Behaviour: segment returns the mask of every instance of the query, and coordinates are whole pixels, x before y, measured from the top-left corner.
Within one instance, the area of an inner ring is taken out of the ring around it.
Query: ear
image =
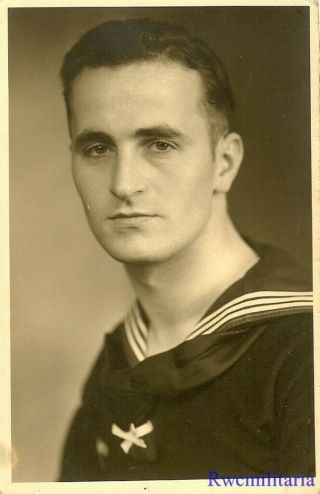
[[[230,189],[234,179],[236,177],[242,161],[244,152],[242,139],[240,135],[234,132],[220,138],[215,149],[215,156],[216,170],[214,192],[227,193]]]

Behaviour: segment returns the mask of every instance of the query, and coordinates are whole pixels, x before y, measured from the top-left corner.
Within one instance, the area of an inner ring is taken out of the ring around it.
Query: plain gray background
[[[64,435],[80,395],[80,388],[102,342],[103,333],[110,330],[125,311],[133,296],[120,265],[108,258],[89,231],[71,178],[68,134],[58,73],[64,53],[83,32],[104,20],[149,17],[185,25],[191,32],[210,43],[227,67],[238,104],[238,129],[243,137],[246,151],[243,165],[230,196],[231,214],[242,232],[254,238],[285,248],[307,268],[311,267],[311,200],[309,66],[309,7],[237,7],[181,8],[13,8],[9,12],[10,163],[12,366],[12,422],[13,442],[19,461],[13,473],[13,481],[49,481],[55,479]]]

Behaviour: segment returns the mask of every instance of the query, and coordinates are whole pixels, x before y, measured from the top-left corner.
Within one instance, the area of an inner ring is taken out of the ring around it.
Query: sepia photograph
[[[66,493],[73,482],[106,485],[127,481],[159,481],[196,481],[200,487],[279,487],[316,488],[316,433],[315,360],[317,308],[312,292],[318,276],[314,268],[317,258],[314,199],[316,186],[313,111],[319,97],[312,87],[314,8],[307,2],[274,4],[146,6],[12,5],[7,8],[9,115],[10,320],[11,484],[52,483]]]

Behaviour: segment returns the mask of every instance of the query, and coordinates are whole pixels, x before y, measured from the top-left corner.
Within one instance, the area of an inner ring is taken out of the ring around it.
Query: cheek
[[[211,162],[206,164],[198,162],[191,164],[193,165],[186,169],[186,173],[178,177],[176,184],[177,190],[179,190],[181,195],[190,203],[194,203],[195,207],[198,204],[208,203],[208,202],[212,196],[214,185],[214,167]]]
[[[188,183],[188,187],[183,191],[184,199],[185,214],[189,219],[190,223],[198,223],[206,220],[210,214],[212,205],[213,191],[213,171],[210,169],[206,169],[200,174],[194,174]]]
[[[205,155],[202,160],[203,161],[198,160],[198,166],[193,176],[193,183],[194,195],[198,194],[198,198],[202,201],[208,201],[212,196],[215,180],[215,172],[216,168],[210,152],[210,155]]]
[[[72,175],[74,183],[79,194],[82,200],[84,200],[86,195],[86,181],[83,172],[81,171],[81,167],[78,160],[74,158],[73,157],[72,164]]]
[[[92,169],[92,170],[77,165],[73,165],[72,169],[72,173],[75,185],[80,196],[85,206],[90,206],[90,209],[94,209],[106,203],[108,187],[108,182],[107,178],[104,174],[100,173],[96,170]]]

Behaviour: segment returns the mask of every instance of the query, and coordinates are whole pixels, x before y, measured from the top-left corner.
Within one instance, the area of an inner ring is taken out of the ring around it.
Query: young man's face
[[[212,212],[212,198],[215,181],[215,162],[208,120],[202,101],[202,85],[199,73],[174,63],[148,61],[112,68],[104,67],[84,70],[75,79],[71,95],[71,127],[74,179],[83,202],[91,229],[102,246],[115,259],[128,263],[163,262],[189,249],[207,232]]]

